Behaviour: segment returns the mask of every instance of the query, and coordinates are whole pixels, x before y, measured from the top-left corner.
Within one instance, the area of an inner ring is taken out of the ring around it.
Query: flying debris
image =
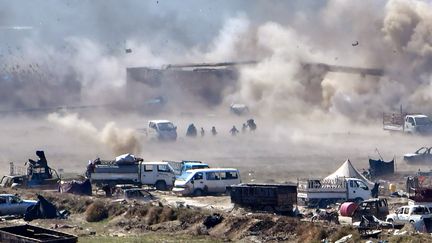
[[[131,48],[127,48],[126,50],[125,48],[125,53],[132,53],[132,49]]]
[[[357,41],[353,43],[352,42],[352,46],[358,46],[359,44],[359,42]]]

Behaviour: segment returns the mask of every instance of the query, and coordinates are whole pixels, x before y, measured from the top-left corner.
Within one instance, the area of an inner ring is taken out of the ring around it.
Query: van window
[[[202,172],[198,172],[194,175],[193,179],[196,180],[202,180],[203,178],[203,173]]]
[[[409,214],[409,208],[407,207],[403,209],[403,214]]]
[[[218,172],[207,172],[206,175],[206,179],[209,180],[220,180],[220,176]]]
[[[237,179],[238,177],[237,173],[235,172],[220,172],[221,178],[222,180],[226,180]]]
[[[159,172],[170,172],[170,170],[168,166],[169,165],[158,165],[157,168]]]
[[[408,122],[412,124],[414,126],[415,125],[414,120],[412,117],[409,117],[408,120]]]
[[[153,165],[144,165],[144,171],[149,172],[153,171]]]
[[[5,204],[7,202],[6,198],[2,197],[0,197],[0,204]]]

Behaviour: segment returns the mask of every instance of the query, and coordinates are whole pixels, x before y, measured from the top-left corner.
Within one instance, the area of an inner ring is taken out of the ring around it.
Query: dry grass
[[[85,212],[85,217],[86,221],[91,222],[98,222],[108,218],[109,214],[109,212],[105,204],[101,201],[96,201],[90,205]]]

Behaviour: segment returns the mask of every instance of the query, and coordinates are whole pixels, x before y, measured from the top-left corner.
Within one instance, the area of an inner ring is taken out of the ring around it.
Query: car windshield
[[[158,123],[158,126],[159,130],[163,131],[167,131],[172,130],[175,128],[173,124],[171,122],[168,122],[164,123]]]
[[[183,172],[177,179],[181,181],[185,181],[189,178],[192,173],[191,171],[185,171],[187,172]]]
[[[431,120],[427,117],[416,117],[415,120],[416,121],[416,125],[430,125],[432,124]]]

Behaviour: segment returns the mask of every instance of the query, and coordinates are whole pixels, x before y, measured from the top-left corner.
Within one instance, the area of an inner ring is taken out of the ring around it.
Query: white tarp
[[[357,170],[354,167],[351,163],[350,160],[346,160],[337,170],[325,178],[326,180],[328,179],[347,178],[355,178],[359,179],[363,181],[369,185],[374,185],[374,183],[370,181],[366,178]]]
[[[119,164],[134,163],[135,161],[135,156],[131,154],[127,153],[129,154],[124,154],[116,157],[115,162]]]

